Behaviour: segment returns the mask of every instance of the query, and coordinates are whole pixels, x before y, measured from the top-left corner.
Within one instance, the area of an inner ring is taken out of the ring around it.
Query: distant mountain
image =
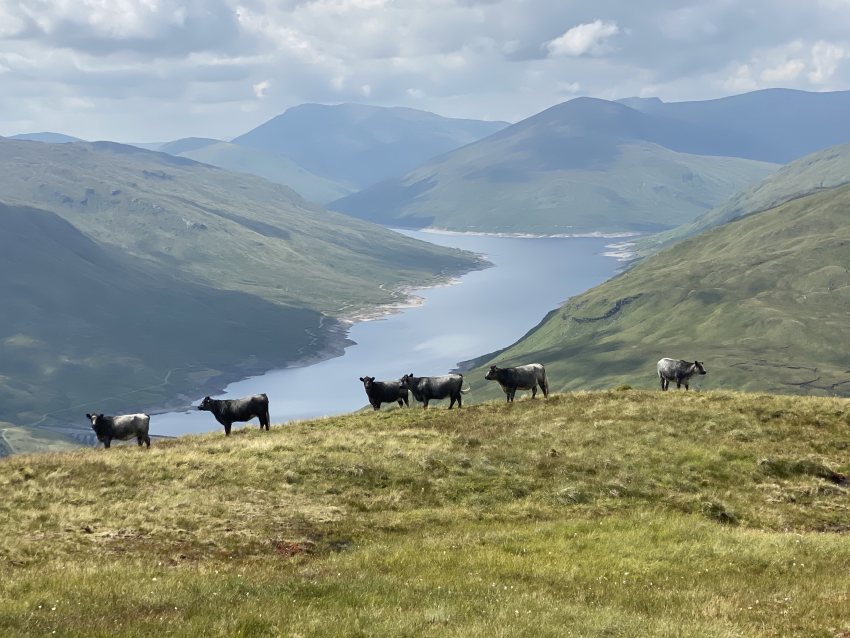
[[[330,204],[333,209],[383,223],[410,226],[434,226],[464,231],[563,233],[583,233],[597,231],[657,231],[687,222],[751,182],[762,179],[776,168],[773,164],[720,156],[738,137],[725,131],[646,114],[617,103],[591,98],[578,98],[551,108],[477,142],[447,154],[398,178],[390,179]]]
[[[10,136],[8,139],[35,141],[47,143],[66,143],[79,142],[84,141],[78,138],[59,133],[49,132],[41,132],[39,133],[27,133]]]
[[[167,153],[173,155],[180,155],[207,147],[222,142],[220,140],[209,138],[188,137],[164,143],[158,144],[154,150]]]
[[[39,422],[47,414],[49,423],[78,422],[71,406],[103,404],[106,409],[151,409],[186,393],[194,394],[218,381],[341,347],[335,320],[360,309],[405,298],[399,287],[432,282],[449,274],[481,266],[481,260],[467,253],[433,246],[310,204],[289,189],[253,176],[233,173],[187,159],[107,142],[55,144],[0,139],[0,243],[0,269],[9,274],[0,285],[0,421],[22,424]]]
[[[738,193],[730,199],[705,213],[689,223],[665,232],[638,240],[635,245],[639,256],[645,256],[675,242],[708,229],[750,214],[775,207],[787,201],[823,190],[850,183],[850,144],[844,144],[810,154],[782,168],[762,181]]]
[[[305,198],[320,204],[324,204],[350,194],[353,190],[331,180],[314,175],[288,158],[274,153],[213,139],[203,138],[186,138],[160,145],[157,150],[179,156],[188,158],[232,171],[252,174],[289,187]]]
[[[826,92],[809,92],[787,89],[768,89],[713,100],[667,103],[655,98],[648,99],[628,98],[620,102],[648,114],[672,118],[698,126],[735,133],[740,137],[726,138],[727,149],[721,154],[784,164],[821,149],[850,141],[850,91]]]
[[[548,316],[521,340],[496,356],[484,356],[475,363],[482,368],[467,375],[473,382],[490,362],[504,364],[539,361],[547,365],[552,390],[612,388],[620,384],[642,387],[658,387],[654,364],[661,356],[704,361],[709,375],[695,381],[705,389],[726,388],[783,393],[850,396],[850,321],[850,184],[792,199],[778,206],[713,228],[650,256],[621,275],[574,298]],[[500,395],[499,391],[480,382],[481,398]]]
[[[401,175],[432,158],[480,139],[505,127],[508,123],[446,118],[424,111],[398,107],[380,107],[355,104],[328,105],[304,104],[290,109],[251,131],[232,140],[236,144],[286,156],[311,173],[330,179],[352,190],[360,189],[392,176]]]

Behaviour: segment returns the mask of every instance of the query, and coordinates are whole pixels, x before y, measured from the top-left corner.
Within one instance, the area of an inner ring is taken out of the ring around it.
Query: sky
[[[850,90],[850,0],[299,0],[0,0],[0,135],[44,131],[59,132],[91,140],[104,139],[128,142],[160,142],[188,136],[230,139],[299,104],[352,102],[423,109],[450,117],[518,121],[557,103],[587,95],[609,99],[656,96],[668,101],[709,99],[774,86],[820,91]]]

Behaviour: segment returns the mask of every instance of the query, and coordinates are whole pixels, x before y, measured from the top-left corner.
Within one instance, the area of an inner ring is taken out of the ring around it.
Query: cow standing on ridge
[[[268,432],[270,422],[268,397],[265,393],[239,399],[227,400],[216,400],[206,396],[198,407],[199,410],[212,412],[217,421],[224,426],[226,436],[230,435],[232,424],[236,422],[246,422],[257,416],[260,422],[260,429],[265,428]]]
[[[400,381],[376,381],[374,377],[359,377],[363,384],[370,404],[376,411],[380,409],[382,403],[387,403],[398,402],[399,407],[409,406],[409,393],[406,388],[402,389]]]
[[[414,377],[412,373],[404,376],[400,379],[400,387],[411,391],[415,400],[423,403],[424,408],[428,407],[430,400],[438,400],[450,398],[449,410],[457,401],[458,409],[462,409],[462,394],[468,392],[470,388],[462,389],[463,379],[462,374],[451,374],[433,377]]]
[[[112,440],[127,440],[136,437],[140,448],[144,442],[150,448],[149,426],[150,416],[144,413],[127,415],[107,416],[100,414],[85,414],[90,421],[95,434],[98,440],[104,443],[105,448],[110,448]]]
[[[506,395],[507,402],[513,402],[515,394],[518,389],[532,391],[532,398],[536,397],[538,385],[544,396],[548,398],[549,388],[545,369],[542,364],[536,363],[514,367],[502,368],[493,365],[485,376],[485,380],[497,380]]]
[[[707,374],[702,361],[697,361],[691,362],[683,360],[676,360],[669,358],[661,358],[657,364],[657,373],[659,377],[662,391],[667,391],[670,381],[675,381],[677,389],[684,385],[687,391],[689,388],[689,382],[692,376],[696,374],[703,375]]]

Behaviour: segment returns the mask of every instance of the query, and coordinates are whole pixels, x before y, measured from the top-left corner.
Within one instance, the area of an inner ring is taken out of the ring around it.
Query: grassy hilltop
[[[849,630],[850,553],[847,486],[850,407],[848,400],[720,393],[605,392],[559,395],[543,400],[477,405],[458,410],[387,410],[291,424],[260,433],[253,425],[226,439],[218,433],[156,443],[149,451],[128,447],[13,457],[0,461],[0,509],[0,635],[151,636],[414,636],[844,636]]]

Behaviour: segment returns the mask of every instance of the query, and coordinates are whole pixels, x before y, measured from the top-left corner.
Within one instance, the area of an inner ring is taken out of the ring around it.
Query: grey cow
[[[507,402],[513,402],[516,390],[532,390],[532,398],[536,397],[538,385],[544,396],[548,398],[549,388],[545,369],[542,364],[535,363],[520,366],[503,368],[493,365],[485,376],[485,380],[495,380],[499,383],[506,395]]]
[[[703,375],[707,374],[702,361],[694,361],[676,360],[669,358],[661,358],[657,364],[657,373],[659,377],[662,391],[667,391],[670,381],[675,381],[677,389],[684,385],[687,391],[689,388],[689,380],[696,374]]]
[[[257,416],[260,422],[260,429],[269,430],[270,419],[269,412],[269,401],[266,394],[259,394],[248,397],[229,400],[217,400],[206,396],[198,407],[199,410],[212,412],[217,421],[224,426],[226,436],[230,435],[233,422],[246,422]]]
[[[150,445],[149,428],[150,416],[143,413],[127,415],[107,416],[100,414],[86,414],[99,441],[104,443],[105,448],[110,448],[112,439],[125,441],[136,437],[140,448],[144,442],[149,449]]]
[[[424,408],[428,407],[430,400],[438,400],[450,398],[449,410],[457,401],[458,409],[462,408],[462,394],[467,393],[469,388],[463,389],[463,376],[459,374],[453,374],[431,377],[415,377],[412,373],[403,376],[400,380],[400,389],[409,389],[412,393],[415,400],[423,403]]]

